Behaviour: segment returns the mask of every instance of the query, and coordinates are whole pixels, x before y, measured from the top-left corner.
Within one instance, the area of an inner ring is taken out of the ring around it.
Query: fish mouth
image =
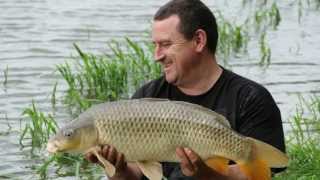
[[[47,147],[47,151],[50,153],[54,153],[59,152],[59,148],[57,144],[54,142],[48,142]]]

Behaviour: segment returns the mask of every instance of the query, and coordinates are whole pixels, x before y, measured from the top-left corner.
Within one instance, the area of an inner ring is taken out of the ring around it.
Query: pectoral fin
[[[229,160],[225,158],[217,156],[213,156],[215,157],[210,158],[205,161],[206,165],[213,169],[222,174],[227,174]]]
[[[104,168],[105,171],[108,176],[111,177],[115,175],[115,170],[116,172],[114,165],[112,164],[103,157],[98,153],[100,149],[100,147],[94,147],[90,149],[86,152],[90,152],[92,153],[96,156],[100,163],[101,162],[103,164]]]
[[[158,162],[152,162],[145,161],[141,162],[137,162],[137,166],[139,167],[143,174],[151,180],[161,180],[163,176],[162,167],[162,165]]]

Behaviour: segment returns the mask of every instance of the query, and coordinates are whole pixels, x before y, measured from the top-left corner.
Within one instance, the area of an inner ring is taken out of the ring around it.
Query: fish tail
[[[288,163],[288,157],[282,152],[276,148],[268,144],[258,140],[251,138],[247,137],[248,140],[252,142],[252,148],[250,156],[248,159],[249,160],[237,162],[241,171],[249,177],[249,180],[270,180],[271,178],[271,172],[270,168],[273,167],[286,167]]]
[[[257,157],[254,157],[249,161],[241,163],[238,163],[240,170],[247,176],[249,180],[271,180],[271,171],[270,169],[265,162]]]

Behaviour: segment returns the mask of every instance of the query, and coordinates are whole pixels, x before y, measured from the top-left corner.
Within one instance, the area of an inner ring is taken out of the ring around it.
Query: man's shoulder
[[[136,91],[132,97],[133,98],[151,97],[155,97],[157,93],[160,89],[165,83],[166,82],[164,77],[162,76],[158,78],[150,81],[146,83]]]
[[[268,91],[266,87],[265,87],[261,84],[255,81],[242,76],[234,72],[227,70],[225,70],[226,82],[231,84],[229,84],[230,89],[236,90],[239,95],[245,96],[256,97],[260,97],[271,96],[269,91]]]

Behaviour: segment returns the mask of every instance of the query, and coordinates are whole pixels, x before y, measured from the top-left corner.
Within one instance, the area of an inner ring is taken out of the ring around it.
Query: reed
[[[220,12],[219,14],[218,23],[218,30],[219,34],[218,45],[217,49],[219,57],[223,58],[224,64],[227,64],[228,59],[230,56],[247,52],[247,47],[249,40],[249,32],[245,25],[232,25],[231,23],[224,19]]]
[[[69,107],[74,107],[71,110],[72,114],[78,114],[95,103],[107,101],[113,101],[121,98],[124,99],[129,98],[136,88],[140,86],[147,81],[160,76],[161,72],[160,66],[152,61],[152,52],[148,51],[147,45],[142,46],[126,37],[125,41],[126,43],[124,47],[120,46],[119,42],[113,41],[109,43],[109,47],[111,50],[111,54],[98,56],[83,52],[76,44],[75,47],[79,55],[79,59],[72,65],[68,63],[57,66],[57,69],[68,84],[68,89],[65,97],[65,103],[69,105]],[[77,71],[72,71],[73,68]]]
[[[265,37],[266,39],[266,34],[265,33],[261,34],[259,42],[260,46],[260,57],[261,55],[259,64],[260,66],[264,66],[266,67],[270,65],[271,55],[271,50],[267,43],[266,42]]]
[[[45,144],[48,140],[49,136],[56,133],[56,130],[58,126],[56,122],[52,116],[51,114],[46,115],[42,112],[38,110],[34,102],[34,100],[32,103],[32,107],[27,108],[21,113],[31,119],[31,120],[28,124],[27,122],[21,132],[19,142],[22,147],[29,146],[31,147],[31,153],[34,154],[34,150],[37,148],[41,148],[43,144]],[[26,140],[31,141],[31,144],[26,144],[25,142]]]
[[[56,102],[57,104],[56,99],[56,94],[58,82],[57,81],[54,85],[53,90],[51,96],[51,106],[53,110],[54,112],[56,108]]]
[[[275,177],[276,180],[297,179],[314,180],[319,178],[320,174],[319,170],[320,168],[320,145],[319,147],[320,139],[320,96],[313,96],[310,101],[306,101],[304,98],[300,97],[300,104],[298,105],[296,113],[292,119],[291,126],[292,132],[290,136],[287,140],[287,152],[290,158],[289,166],[285,172]]]
[[[8,65],[4,71],[3,70],[4,76],[3,86],[6,87],[8,82],[8,74],[9,70]]]

